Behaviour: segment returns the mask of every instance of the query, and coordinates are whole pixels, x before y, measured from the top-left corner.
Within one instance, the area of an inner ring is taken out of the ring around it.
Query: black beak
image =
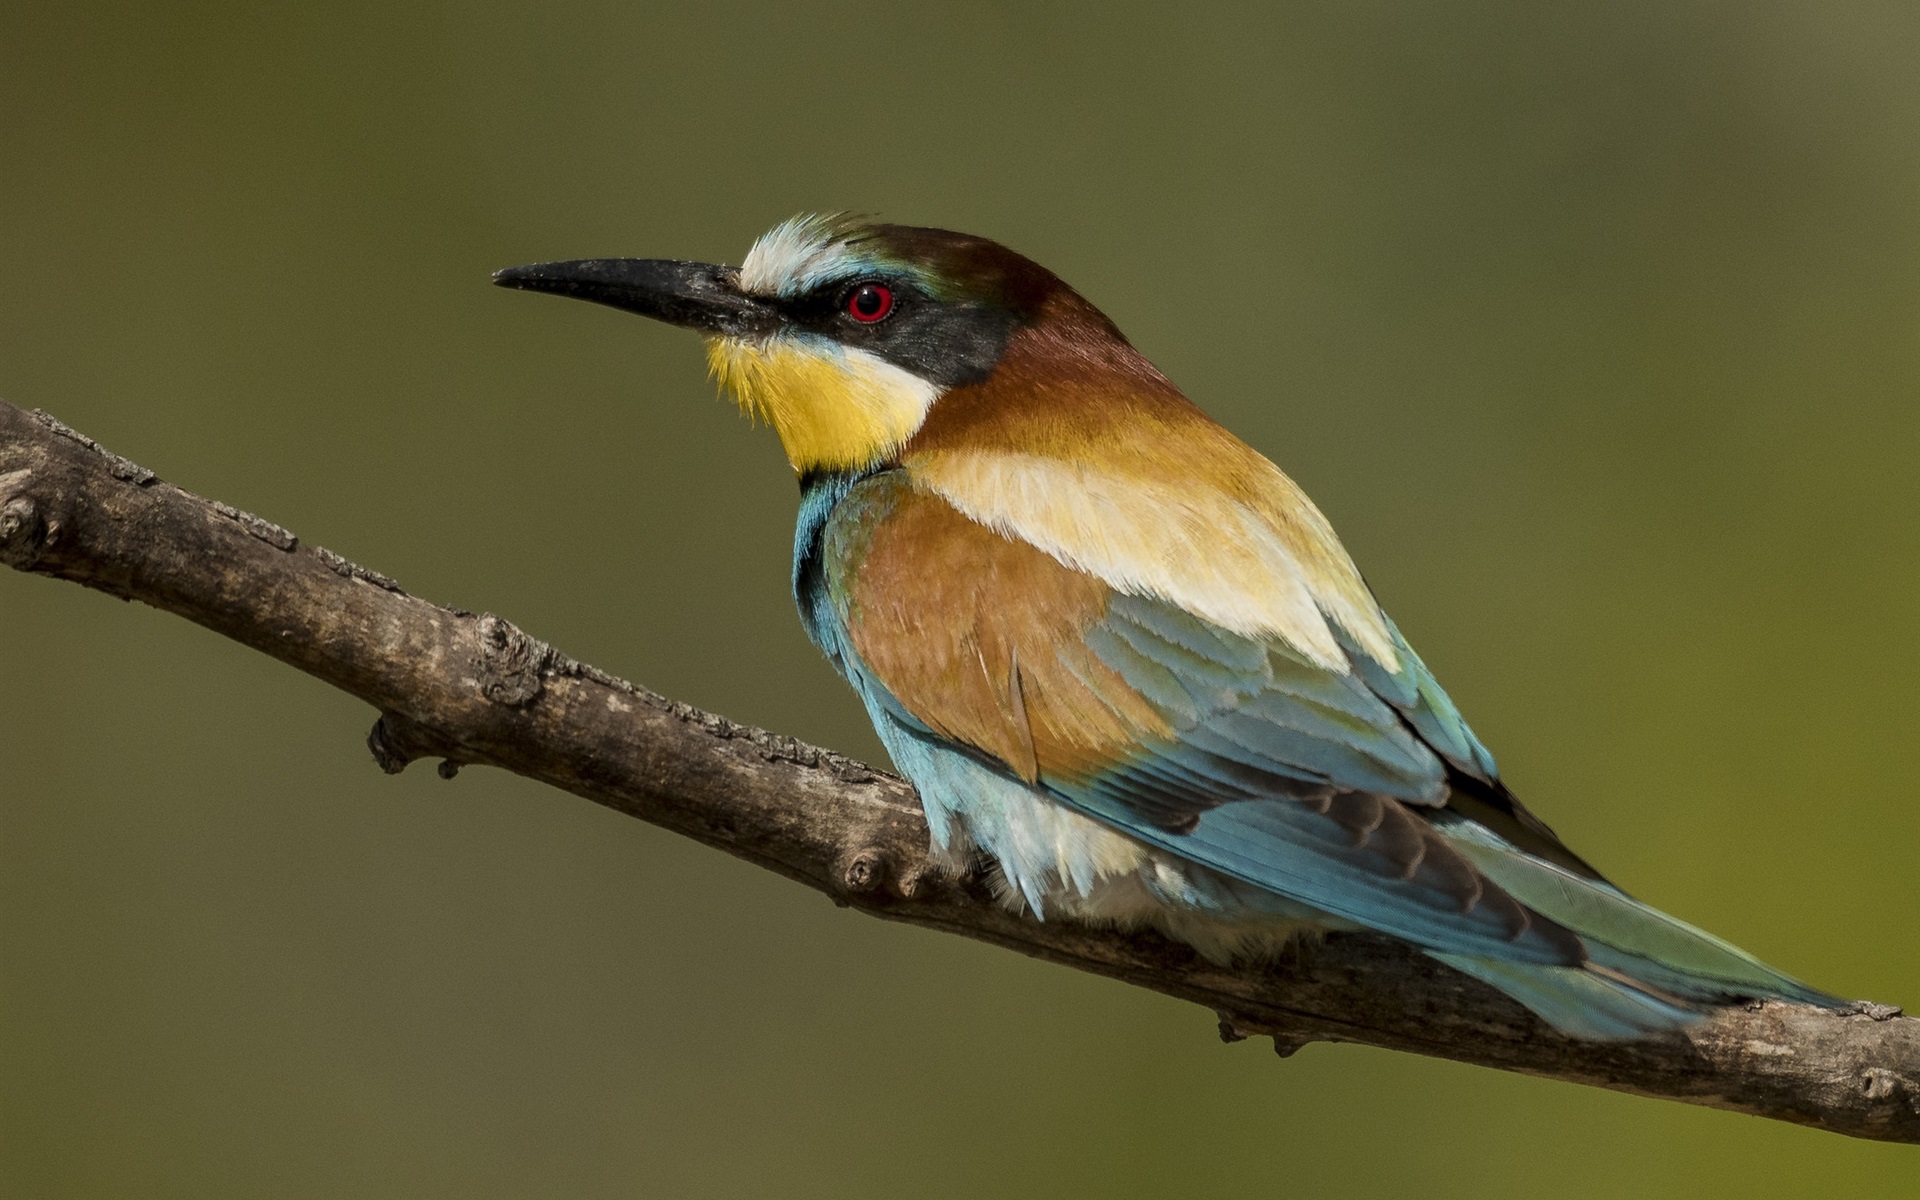
[[[493,280],[497,286],[569,296],[613,307],[712,335],[749,336],[769,332],[777,323],[777,313],[769,306],[740,291],[737,268],[696,262],[636,259],[589,259],[534,264],[507,268],[494,273]]]

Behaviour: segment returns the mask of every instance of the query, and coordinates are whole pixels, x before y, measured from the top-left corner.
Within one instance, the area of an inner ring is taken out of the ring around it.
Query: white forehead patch
[[[805,214],[787,220],[760,237],[748,252],[740,269],[741,288],[752,295],[791,297],[802,293],[821,281],[841,272],[853,256],[847,242],[863,223],[850,213]]]

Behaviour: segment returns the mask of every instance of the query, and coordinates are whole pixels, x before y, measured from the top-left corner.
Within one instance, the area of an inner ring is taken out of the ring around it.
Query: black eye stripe
[[[916,281],[895,276],[861,275],[822,284],[798,296],[768,300],[781,311],[790,329],[860,349],[945,388],[982,381],[990,373],[1022,318],[1010,308],[976,301],[939,299],[926,293]],[[891,307],[881,319],[863,319],[849,307],[859,289],[869,285],[887,288],[893,297]]]
[[[847,327],[847,318],[855,316],[850,307],[857,292],[868,286],[880,288],[890,293],[894,315],[911,305],[919,308],[924,297],[908,284],[880,278],[869,277],[826,284],[795,297],[773,300],[774,304],[795,324],[816,328]]]

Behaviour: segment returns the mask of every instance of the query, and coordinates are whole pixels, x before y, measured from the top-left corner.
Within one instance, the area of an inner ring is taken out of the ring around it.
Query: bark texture
[[[911,787],[895,777],[836,754],[680,704],[570,659],[500,618],[442,608],[265,520],[182,491],[46,416],[0,402],[0,563],[159,607],[254,648],[366,701],[380,713],[368,740],[375,759],[389,773],[431,757],[448,778],[465,763],[501,767],[673,830],[791,878],[859,911],[962,935],[1195,1002],[1216,1013],[1222,1038],[1269,1036],[1283,1056],[1314,1040],[1360,1043],[1785,1120],[1864,1138],[1920,1144],[1920,1022],[1864,1001],[1846,1014],[1774,1002],[1723,1012],[1685,1035],[1631,1044],[1588,1044],[1557,1035],[1511,1001],[1387,938],[1335,934],[1295,964],[1248,970],[1225,970],[1158,936],[1034,922],[999,908],[978,880],[943,878],[926,863],[927,832]]]

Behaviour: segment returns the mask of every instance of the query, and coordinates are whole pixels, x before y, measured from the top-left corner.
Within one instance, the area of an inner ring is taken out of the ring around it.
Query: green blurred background
[[[224,4],[14,1],[0,12],[0,395],[50,411],[187,488],[255,510],[443,602],[505,614],[576,655],[727,715],[877,759],[861,712],[798,631],[785,588],[794,487],[773,439],[713,398],[695,339],[618,313],[490,289],[489,270],[534,259],[623,254],[737,260],[757,232],[797,210],[847,207],[994,235],[1073,280],[1203,405],[1302,480],[1532,805],[1628,887],[1835,991],[1918,1005],[1920,692],[1920,13],[1899,3],[1098,5],[1078,11],[1022,5]],[[592,1197],[1224,1195],[1490,1197],[1914,1195],[1916,1153],[1735,1116],[1356,1048],[1319,1046],[1281,1063],[1259,1042],[1222,1047],[1203,1010],[966,942],[846,914],[799,887],[595,806],[498,773],[379,775],[362,747],[365,707],[176,618],[13,572],[0,573],[0,1186],[9,1196]]]

